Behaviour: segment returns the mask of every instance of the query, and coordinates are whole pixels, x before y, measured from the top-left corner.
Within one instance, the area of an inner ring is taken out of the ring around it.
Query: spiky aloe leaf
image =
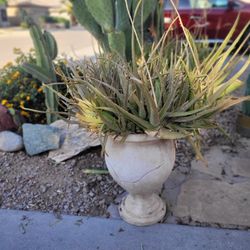
[[[86,83],[91,90],[108,106],[109,106],[115,110],[117,110],[127,119],[135,123],[136,124],[140,127],[146,130],[148,129],[152,129],[154,127],[149,122],[142,119],[130,113],[125,109],[121,107],[115,103],[102,93],[99,90],[99,89],[91,85],[90,83],[86,82]]]
[[[216,91],[209,97],[209,100],[212,102],[216,100],[222,95],[225,94],[229,93],[227,92],[229,87],[232,88],[237,89],[237,86],[240,86],[240,81],[238,80],[237,79],[243,74],[250,64],[250,60],[247,60],[239,71],[232,77],[226,82],[220,85]]]
[[[160,80],[156,80],[155,85],[155,90],[157,102],[158,106],[161,106],[162,102],[162,97],[161,84]]]
[[[212,51],[210,54],[203,62],[204,67],[205,71],[202,72],[206,73],[209,72],[209,71],[213,66],[215,62],[220,56],[225,49],[232,37],[237,27],[239,19],[239,16],[238,16],[234,24],[227,35],[223,42],[218,48],[216,51]],[[232,43],[234,44],[229,48],[229,53],[234,49],[237,42],[239,42],[239,41],[243,34],[243,31],[242,34],[236,38],[236,43]]]
[[[178,87],[176,83],[175,85],[170,87],[169,94],[165,100],[163,105],[159,113],[161,121],[162,119],[163,121],[166,117],[166,114],[169,110],[174,100],[176,93]]]
[[[173,131],[170,130],[165,128],[161,128],[161,129],[157,131],[153,131],[147,130],[144,132],[150,136],[156,137],[160,139],[167,139],[174,140],[184,138],[190,135],[190,134],[187,133],[187,134],[179,132]]]
[[[143,95],[145,98],[145,104],[147,108],[150,123],[155,127],[159,127],[160,125],[160,119],[157,106],[156,105],[153,97],[150,93],[148,89],[143,85],[142,84],[141,88]]]

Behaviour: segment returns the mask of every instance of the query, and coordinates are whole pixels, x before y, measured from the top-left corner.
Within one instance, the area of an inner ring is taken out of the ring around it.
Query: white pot
[[[105,160],[110,173],[116,182],[130,193],[125,197],[123,199],[119,207],[120,216],[129,223],[139,226],[151,225],[160,221],[164,216],[166,212],[166,203],[158,196],[163,184],[171,173],[175,159],[175,144],[173,140],[160,140],[143,134],[133,135],[128,136],[125,142],[122,143],[119,139],[109,136],[105,148]]]

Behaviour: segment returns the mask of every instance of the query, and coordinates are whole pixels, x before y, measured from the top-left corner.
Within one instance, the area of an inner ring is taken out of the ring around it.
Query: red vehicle
[[[250,20],[250,3],[243,2],[239,0],[174,0],[184,24],[190,30],[196,33],[206,35],[210,43],[223,41],[233,25],[239,13],[240,14],[239,21],[238,25],[233,38],[236,38],[241,31]],[[165,0],[164,18],[165,28],[168,28],[173,19],[175,14],[172,6],[169,0]],[[183,33],[180,27],[177,23],[174,27],[174,29],[178,34]],[[250,32],[250,25],[249,25],[244,35],[245,38]],[[248,47],[250,44],[250,39],[248,39]]]

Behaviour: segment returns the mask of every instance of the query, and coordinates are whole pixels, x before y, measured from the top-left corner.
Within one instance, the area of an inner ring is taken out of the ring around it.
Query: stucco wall
[[[8,20],[4,20],[3,16],[2,11],[6,12],[6,6],[2,4],[0,4],[0,27],[3,27],[8,26]],[[6,19],[7,19],[7,16],[5,12],[4,14]]]
[[[18,26],[20,25],[22,21],[21,16],[21,11],[19,10],[24,9],[38,24],[39,22],[39,18],[42,16],[48,15],[49,13],[49,12],[48,8],[44,7],[26,6],[25,7],[9,6],[7,9],[7,11],[9,22],[11,26]]]

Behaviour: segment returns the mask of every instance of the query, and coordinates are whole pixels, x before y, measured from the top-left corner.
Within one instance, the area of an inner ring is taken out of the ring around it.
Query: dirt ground
[[[82,171],[86,168],[95,168],[102,169],[106,167],[100,153],[100,148],[94,148],[64,163],[56,164],[47,159],[47,154],[31,157],[27,156],[25,152],[11,153],[0,153],[0,207],[24,210],[38,210],[59,213],[81,215],[104,216],[108,217],[106,210],[108,205],[112,202],[117,195],[124,191],[114,182],[109,174],[96,175],[90,174],[86,174]]]

